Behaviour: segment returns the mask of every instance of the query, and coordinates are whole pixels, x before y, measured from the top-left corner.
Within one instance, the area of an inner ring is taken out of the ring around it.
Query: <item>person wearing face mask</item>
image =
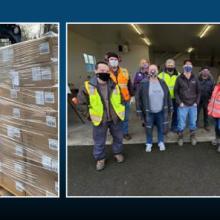
[[[123,131],[123,135],[124,139],[129,140],[131,139],[131,134],[130,136],[128,129],[129,125],[129,121],[130,101],[132,95],[133,97],[133,86],[128,72],[127,69],[123,68],[119,66],[119,56],[116,54],[112,52],[108,52],[106,55],[106,59],[108,62],[110,70],[110,76],[113,81],[120,86],[120,91],[121,91],[125,106],[125,118],[122,124]]]
[[[181,74],[176,70],[175,61],[172,59],[168,59],[167,61],[166,59],[165,67],[164,71],[159,74],[159,78],[163,79],[166,83],[169,89],[169,90],[173,105],[173,112],[172,116],[171,131],[173,132],[177,132],[177,123],[178,125],[177,118],[177,107],[176,100],[174,94],[174,89],[177,77]]]
[[[148,77],[148,73],[149,65],[150,65],[149,61],[145,59],[141,59],[140,64],[140,66],[138,72],[135,73],[133,83],[133,87],[134,93],[138,90],[140,83],[142,80]]]
[[[193,66],[191,60],[185,60],[184,62],[183,69],[183,73],[177,78],[174,90],[174,95],[175,93],[176,100],[178,107],[177,113],[178,115],[178,145],[181,146],[183,145],[183,132],[185,128],[186,124],[187,116],[189,117],[189,122],[190,136],[191,144],[194,146],[197,142],[195,134],[197,126],[196,127],[197,115],[197,105],[199,104],[200,100],[200,88],[198,80],[194,74],[192,72]]]
[[[198,126],[199,118],[200,111],[203,110],[203,118],[204,126],[205,130],[210,131],[209,124],[208,115],[208,111],[207,109],[209,100],[211,97],[212,92],[214,88],[214,81],[212,76],[208,67],[203,67],[200,72],[198,78],[200,86],[201,91],[201,95],[200,100],[198,107],[197,120],[197,124]]]
[[[122,163],[124,161],[123,150],[123,137],[122,126],[121,124],[124,119],[125,115],[125,108],[121,95],[119,86],[112,81],[110,77],[109,68],[107,63],[101,61],[96,64],[95,72],[95,76],[90,79],[89,81],[85,81],[83,88],[80,91],[77,97],[78,99],[79,105],[85,105],[88,113],[88,116],[91,121],[93,125],[93,136],[94,144],[93,155],[96,161],[96,170],[99,171],[104,169],[106,159],[105,146],[108,128],[113,138],[112,149],[113,149],[114,157],[118,163]]]
[[[170,97],[169,89],[164,81],[158,77],[158,69],[156,65],[153,64],[149,66],[149,79],[145,79],[141,81],[139,89],[137,93],[137,114],[139,115],[140,119],[145,121],[146,129],[146,152],[151,152],[152,148],[153,138],[153,128],[155,124],[157,128],[158,142],[158,146],[161,152],[165,150],[164,137],[164,133],[167,132],[169,127],[168,122],[168,116],[172,113],[173,109],[172,105],[172,101]]]

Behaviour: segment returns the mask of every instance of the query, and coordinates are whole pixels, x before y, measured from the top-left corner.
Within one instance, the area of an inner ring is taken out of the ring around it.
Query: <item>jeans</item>
[[[178,132],[183,132],[186,126],[187,115],[188,117],[189,115],[189,127],[191,132],[196,130],[197,112],[197,106],[191,105],[193,106],[190,106],[178,107],[177,114],[178,112]]]
[[[201,102],[198,107],[197,120],[197,124],[198,126],[199,119],[199,115],[202,109],[203,111],[203,115],[204,127],[207,127],[209,124],[208,118],[209,119],[208,115],[208,111],[207,106],[208,108],[208,104],[207,102],[205,103]]]
[[[130,106],[130,102],[125,102],[125,118],[123,122],[122,121],[123,133],[124,135],[128,134],[128,127],[129,121],[128,123],[129,119]]]
[[[114,154],[118,154],[122,152],[123,148],[123,135],[121,122],[115,124],[111,121],[112,122],[108,122],[102,123],[98,126],[93,126],[93,138],[94,142],[93,155],[96,161],[97,160],[105,159],[106,156],[105,151],[105,145],[107,136],[107,132],[109,128],[111,134],[113,138],[112,149]]]
[[[147,144],[152,144],[153,138],[153,127],[155,124],[157,128],[158,142],[158,143],[163,142],[164,142],[163,126],[164,118],[164,113],[162,110],[161,112],[155,113],[149,113],[148,117],[147,118],[147,126],[150,126],[148,127],[147,128],[147,133],[146,131],[147,138],[146,140]]]
[[[175,99],[172,99],[173,108],[173,112],[171,125],[171,129],[172,131],[176,131],[178,126],[177,110],[178,107]]]

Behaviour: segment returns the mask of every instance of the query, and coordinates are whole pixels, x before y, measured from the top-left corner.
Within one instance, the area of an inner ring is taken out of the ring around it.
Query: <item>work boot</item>
[[[183,133],[181,132],[179,133],[178,134],[178,144],[179,146],[183,146],[184,141],[183,140]]]
[[[204,126],[204,129],[209,132],[211,130],[209,126]]]
[[[193,130],[190,134],[190,140],[192,145],[195,146],[197,143],[196,136],[195,138],[195,133]]]
[[[121,163],[124,162],[125,159],[123,155],[121,154],[116,154],[114,157],[117,162],[117,163]]]
[[[96,170],[99,171],[103,170],[105,167],[105,159],[101,159],[103,160],[98,160],[96,163]]]
[[[132,138],[130,134],[124,134],[123,137],[125,140],[131,140]]]

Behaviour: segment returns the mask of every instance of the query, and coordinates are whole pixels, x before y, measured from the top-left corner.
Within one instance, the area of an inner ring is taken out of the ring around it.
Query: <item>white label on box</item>
[[[32,68],[32,80],[35,81],[40,81],[41,79],[41,68],[39,67],[36,67]]]
[[[47,169],[51,170],[52,168],[52,158],[45,155],[43,155],[42,158],[42,163],[43,167],[45,167]]]
[[[14,52],[12,48],[8,48],[2,51],[2,58],[3,62],[5,62],[10,61],[13,57]]]
[[[13,86],[19,86],[20,82],[19,84],[19,73],[17,71],[11,70],[10,73],[11,78],[11,82]]]
[[[52,168],[51,166],[52,170],[53,171],[57,173],[58,173],[58,161],[54,159],[52,161]]]
[[[15,138],[20,138],[20,129],[13,126],[7,125],[7,133],[8,137],[12,138],[17,137]]]
[[[42,80],[51,80],[52,79],[51,68],[49,67],[43,67],[45,68],[41,68],[41,76]]]
[[[24,154],[23,147],[22,147],[18,145],[16,145],[16,153],[15,151],[16,156],[24,157],[23,156]]]
[[[59,190],[59,185],[57,181],[55,183],[55,190],[58,194]]]
[[[13,117],[18,118],[20,118],[20,108],[13,108]]]
[[[46,54],[50,52],[49,47],[49,43],[47,42],[43,42],[45,43],[41,43],[39,46],[40,54]]]
[[[48,127],[55,127],[56,129],[56,117],[50,116],[46,116],[46,122]]]
[[[44,103],[44,92],[42,91],[35,91],[35,96],[36,104],[40,105],[44,105],[45,101]]]
[[[14,99],[17,98],[17,90],[13,89],[11,89],[10,92],[11,99],[12,98]]]
[[[16,190],[20,192],[23,192],[25,188],[24,189],[24,184],[18,181],[16,181],[15,184],[16,186]]]
[[[24,169],[24,166],[20,164],[17,164],[17,162],[14,166],[16,172],[21,173],[23,173]]]
[[[54,94],[53,92],[45,92],[45,103],[51,103],[51,104],[55,103],[55,99]]]
[[[48,139],[49,145],[49,149],[53,150],[58,151],[58,141],[55,139]]]

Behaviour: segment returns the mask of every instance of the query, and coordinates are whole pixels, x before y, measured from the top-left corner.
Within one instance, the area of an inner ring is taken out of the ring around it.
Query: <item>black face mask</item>
[[[97,73],[97,75],[96,73],[97,77],[103,81],[108,81],[110,78],[110,74],[108,73]]]
[[[173,72],[174,70],[174,68],[167,68],[168,73],[169,72]]]

